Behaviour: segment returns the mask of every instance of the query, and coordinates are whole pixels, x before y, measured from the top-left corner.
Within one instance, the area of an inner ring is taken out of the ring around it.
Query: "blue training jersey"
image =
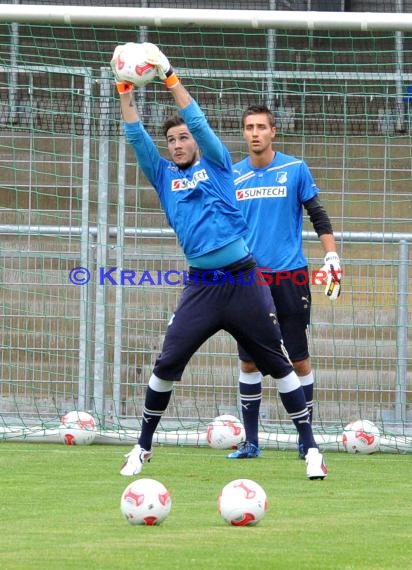
[[[209,126],[205,116],[194,100],[186,108],[180,109],[180,113],[201,150],[201,158],[189,168],[182,170],[173,162],[162,157],[140,121],[133,123],[125,123],[125,133],[135,153],[138,163],[157,193],[169,224],[174,230],[186,257],[195,258],[223,247],[246,235],[247,231],[246,223],[236,204],[234,188],[231,157],[227,149]]]
[[[237,203],[246,220],[249,230],[246,240],[248,246],[255,256],[258,266],[270,268],[272,271],[291,270],[307,265],[307,260],[303,252],[302,236],[303,214],[302,204],[317,195],[319,191],[308,167],[304,161],[277,151],[272,162],[264,168],[253,168],[248,157],[237,163],[233,167]]]

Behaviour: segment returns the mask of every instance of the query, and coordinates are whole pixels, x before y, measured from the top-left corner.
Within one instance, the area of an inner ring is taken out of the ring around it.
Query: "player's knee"
[[[293,363],[293,367],[295,371],[298,376],[305,376],[311,372],[310,358],[307,359],[299,361],[294,361]]]
[[[242,372],[246,373],[250,373],[257,372],[258,370],[255,363],[252,361],[240,361],[240,368]]]
[[[181,378],[185,367],[185,363],[180,362],[182,361],[177,361],[173,358],[167,358],[162,355],[157,360],[153,369],[153,374],[157,377],[167,382],[172,382],[179,381]]]

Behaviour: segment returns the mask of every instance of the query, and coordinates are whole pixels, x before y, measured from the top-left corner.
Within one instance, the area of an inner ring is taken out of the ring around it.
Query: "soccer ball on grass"
[[[348,453],[371,454],[379,450],[380,442],[380,433],[378,428],[375,424],[368,420],[358,420],[348,424],[344,429],[342,436],[342,443],[344,448]]]
[[[120,508],[123,515],[130,524],[135,525],[144,525],[151,526],[160,524],[166,518],[170,512],[172,504],[170,493],[163,484],[156,480],[148,478],[141,478],[129,484],[122,493],[120,504]]]
[[[248,479],[238,479],[230,482],[223,488],[218,499],[218,510],[223,519],[229,524],[233,526],[247,526],[256,525],[264,516],[268,507],[268,503],[266,494],[264,490],[259,484],[252,480]]]
[[[243,425],[239,419],[232,415],[225,414],[217,417],[208,425],[207,432],[207,442],[210,447],[216,449],[236,449],[239,443],[245,439],[245,431]]]
[[[59,437],[61,442],[69,446],[78,445],[88,445],[94,442],[97,433],[96,422],[92,415],[86,412],[78,411],[71,411],[62,416],[59,428]]]
[[[112,62],[112,67],[116,77],[120,81],[129,82],[138,87],[143,87],[155,79],[156,75],[156,67],[146,61],[146,53],[143,44],[129,42],[122,46],[118,46],[115,51]]]

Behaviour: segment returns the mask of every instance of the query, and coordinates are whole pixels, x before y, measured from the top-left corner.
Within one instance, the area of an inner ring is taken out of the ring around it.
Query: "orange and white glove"
[[[146,42],[142,45],[145,47],[146,57],[146,62],[156,66],[159,78],[161,79],[168,88],[174,88],[180,81],[178,77],[165,54],[154,44]]]
[[[119,45],[115,48],[110,64],[116,83],[116,88],[119,94],[127,93],[132,91],[134,89],[134,85],[129,81],[124,81],[119,75],[117,70],[119,57],[122,51],[128,43],[123,45]]]
[[[329,252],[325,255],[323,267],[314,275],[314,283],[318,285],[325,285],[325,294],[331,301],[335,300],[339,297],[341,290],[341,285],[342,271],[339,257],[336,252]]]

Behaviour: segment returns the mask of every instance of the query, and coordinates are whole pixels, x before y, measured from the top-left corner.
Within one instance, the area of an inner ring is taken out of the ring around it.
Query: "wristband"
[[[174,87],[180,82],[179,78],[175,72],[174,71],[172,67],[171,66],[169,70],[166,74],[166,76],[164,80],[164,83],[169,89]]]
[[[116,84],[116,88],[119,94],[123,94],[128,93],[132,91],[134,87],[132,83],[124,82],[117,82]]]

